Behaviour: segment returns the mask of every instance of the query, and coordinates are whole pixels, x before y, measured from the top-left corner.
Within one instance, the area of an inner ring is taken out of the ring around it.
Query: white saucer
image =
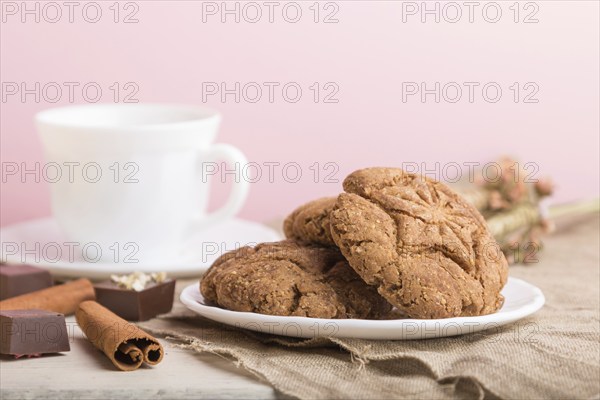
[[[246,312],[231,311],[206,304],[197,284],[186,287],[179,298],[189,309],[209,319],[233,326],[260,332],[303,338],[327,337],[353,338],[383,340],[407,340],[454,336],[497,328],[528,316],[539,310],[546,300],[540,289],[522,280],[510,277],[502,292],[505,297],[505,302],[501,310],[493,314],[475,317],[463,317],[429,320],[407,319],[386,320],[334,319],[319,319],[315,318],[275,316]]]
[[[112,274],[124,274],[139,270],[145,272],[155,272],[166,271],[170,277],[181,277],[200,276],[212,263],[216,258],[225,252],[247,245],[252,245],[262,242],[282,240],[276,231],[262,224],[234,218],[192,236],[184,251],[185,259],[174,260],[160,263],[122,262],[115,263],[106,261],[88,262],[81,257],[81,250],[70,251],[66,240],[54,218],[50,217],[25,222],[5,227],[0,230],[0,260],[10,264],[28,264],[48,269],[53,275],[61,277],[86,277],[92,279],[106,279]]]

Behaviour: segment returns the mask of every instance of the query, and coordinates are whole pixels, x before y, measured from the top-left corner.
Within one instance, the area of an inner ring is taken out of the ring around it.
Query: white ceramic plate
[[[428,320],[408,319],[384,320],[370,320],[350,319],[346,320],[275,316],[246,312],[230,311],[206,304],[197,284],[189,286],[183,290],[180,299],[189,309],[207,318],[229,325],[260,332],[303,338],[327,337],[353,338],[383,340],[407,340],[454,336],[497,328],[533,314],[543,306],[545,299],[540,289],[522,280],[510,277],[502,292],[505,297],[505,303],[501,310],[491,315]]]
[[[81,247],[75,247],[64,237],[55,219],[51,217],[33,220],[5,227],[0,230],[0,260],[10,264],[28,264],[48,269],[55,277],[86,277],[92,279],[106,279],[112,274],[124,274],[139,270],[147,273],[165,271],[172,277],[183,277],[198,276],[206,270],[216,258],[225,252],[244,246],[264,242],[281,240],[281,236],[274,230],[261,224],[234,218],[193,235],[179,258],[160,263],[124,262],[125,256],[118,263],[102,261],[88,262],[83,259]]]

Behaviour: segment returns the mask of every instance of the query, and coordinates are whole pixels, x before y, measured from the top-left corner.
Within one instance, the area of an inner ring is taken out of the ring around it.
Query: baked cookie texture
[[[260,244],[255,247],[245,247],[225,254],[216,260],[201,280],[200,289],[206,300],[230,310],[285,316],[299,316],[319,318],[362,318],[377,319],[389,313],[392,307],[374,288],[367,285],[348,264],[338,249],[310,245],[306,246],[290,241]]]
[[[404,314],[413,318],[440,318],[483,315],[497,311],[503,305],[503,297],[499,292],[507,281],[508,267],[507,262],[478,211],[444,184],[430,179],[392,168],[370,168],[354,172],[344,180],[343,186],[346,193],[340,194],[329,216],[331,236],[351,266],[367,284],[376,287],[379,293]]]
[[[290,214],[284,221],[283,228],[286,238],[302,243],[314,243],[326,246],[335,246],[330,230],[330,225],[329,216],[335,205],[336,201],[336,197],[325,197],[307,203],[299,207]]]

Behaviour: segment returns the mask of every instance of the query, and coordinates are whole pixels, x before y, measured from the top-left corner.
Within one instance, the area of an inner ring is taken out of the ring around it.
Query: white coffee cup
[[[217,112],[202,107],[159,104],[96,104],[50,109],[38,113],[35,118],[48,163],[44,165],[50,182],[53,213],[67,238],[80,246],[87,246],[84,259],[119,262],[155,262],[177,260],[190,235],[233,216],[240,210],[247,196],[249,185],[244,179],[235,179],[227,202],[213,213],[207,213],[209,183],[202,171],[203,166],[221,161],[241,165],[246,164],[246,157],[236,148],[227,144],[213,144],[221,118]]]

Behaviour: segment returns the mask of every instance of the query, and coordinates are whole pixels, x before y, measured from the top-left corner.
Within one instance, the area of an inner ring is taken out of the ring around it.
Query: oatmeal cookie
[[[440,318],[489,314],[498,310],[504,302],[500,292],[507,279],[507,262],[488,229],[483,218],[476,209],[445,185],[433,180],[392,168],[370,168],[354,172],[345,179],[343,186],[346,193],[339,195],[333,210],[329,215],[331,236],[354,270],[402,313],[413,318]]]
[[[336,197],[327,197],[314,200],[299,207],[290,214],[284,221],[283,227],[286,238],[294,240],[303,243],[314,243],[326,246],[335,246],[330,230],[329,215],[335,205]]]
[[[217,259],[202,279],[200,288],[205,299],[222,307],[232,310],[284,316],[301,316],[319,318],[365,318],[376,319],[388,313],[392,307],[385,299],[378,294],[376,289],[367,285],[348,264],[337,249],[310,245],[306,246],[290,241],[260,244],[255,247],[244,247],[226,254]]]

